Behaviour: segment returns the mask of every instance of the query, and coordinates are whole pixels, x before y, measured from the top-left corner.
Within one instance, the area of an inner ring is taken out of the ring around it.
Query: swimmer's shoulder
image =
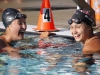
[[[99,45],[100,47],[100,37],[96,35],[95,34],[92,38],[88,39],[88,43],[87,41],[86,45],[91,45],[89,46],[95,45]]]
[[[91,53],[100,53],[100,38],[97,36],[95,36],[91,38],[89,42],[85,45],[84,44],[83,50],[84,52]]]

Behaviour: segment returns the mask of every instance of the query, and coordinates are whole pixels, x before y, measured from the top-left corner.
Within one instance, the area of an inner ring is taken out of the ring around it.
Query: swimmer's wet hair
[[[15,19],[19,19],[23,17],[23,18],[27,18],[28,17],[24,14],[22,14],[17,10],[13,8],[8,8],[4,10],[2,14],[2,21],[6,29]]]

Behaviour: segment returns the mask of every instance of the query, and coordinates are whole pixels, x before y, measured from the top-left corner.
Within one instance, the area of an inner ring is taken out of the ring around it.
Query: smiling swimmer
[[[24,32],[25,32],[27,27],[26,22],[26,18],[28,17],[24,14],[22,14],[16,9],[12,8],[8,8],[4,10],[2,14],[2,21],[4,25],[5,29],[5,30],[4,34],[0,36],[0,52],[3,52],[4,51],[8,53],[8,55],[12,56],[15,57],[13,56],[19,57],[19,52],[18,54],[19,49],[15,48],[14,49],[11,45],[10,47],[10,44],[12,41],[21,40],[24,38]]]

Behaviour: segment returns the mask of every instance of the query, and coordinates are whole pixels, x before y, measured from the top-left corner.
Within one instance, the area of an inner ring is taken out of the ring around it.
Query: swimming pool
[[[62,46],[54,47],[51,46],[46,48],[38,48],[37,44],[40,39],[37,37],[40,35],[36,34],[28,33],[28,36],[26,33],[25,38],[25,39],[26,40],[18,41],[11,44],[15,47],[24,47],[21,49],[25,49],[26,50],[21,50],[20,53],[21,53],[23,57],[22,58],[17,60],[15,59],[11,59],[6,55],[8,54],[4,53],[0,54],[0,61],[1,59],[0,66],[0,75],[100,75],[100,64],[99,55],[94,55],[95,60],[96,59],[95,63],[97,64],[92,65],[87,68],[87,66],[85,72],[76,72],[74,68],[73,67],[72,60],[77,57],[71,56],[74,54],[80,55],[81,53],[82,47],[80,43],[74,41],[73,38],[67,37],[54,36],[50,36],[51,39],[49,40],[43,40],[46,42],[51,41],[53,44],[64,43],[66,44],[66,46]],[[32,46],[30,45],[34,46],[35,47],[31,48],[27,46]],[[84,68],[82,67],[78,68],[80,69]]]

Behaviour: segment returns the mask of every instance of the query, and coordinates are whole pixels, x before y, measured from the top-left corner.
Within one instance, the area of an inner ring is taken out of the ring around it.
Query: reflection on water
[[[71,51],[74,50],[73,54],[74,53],[78,53],[74,51],[77,49],[75,48],[81,49],[77,47],[80,47],[80,44],[75,42],[76,41],[68,39],[61,37],[52,37],[51,35],[51,42],[55,44],[62,43],[62,42],[68,44],[66,45],[73,44],[73,47],[69,46],[63,47],[61,46],[56,48],[50,47],[44,49],[40,48],[36,48],[32,49],[29,48],[25,50],[20,51],[20,52],[22,55],[24,57],[18,60],[16,60],[9,58],[6,54],[2,54],[0,57],[0,59],[7,63],[9,64],[7,65],[2,65],[1,63],[1,70],[0,70],[3,74],[8,75],[64,75],[69,73],[71,74],[75,74],[75,73],[72,67],[71,60],[74,59],[70,57]],[[21,46],[25,47],[29,45],[33,45],[33,46],[37,45],[37,44],[39,40],[38,35],[33,36],[28,34],[29,35],[24,37],[26,37],[25,40],[18,41],[15,45],[14,43],[14,47],[18,47]],[[41,54],[37,53],[40,51],[42,51],[45,53]],[[48,43],[48,40],[44,40],[44,42]]]
[[[14,44],[14,47],[18,47],[20,46],[25,48],[27,50],[21,50],[20,53],[21,53],[23,57],[21,59],[17,60],[10,58],[4,53],[5,54],[0,54],[0,59],[4,61],[6,63],[4,64],[1,63],[0,70],[0,74],[3,75],[100,75],[100,63],[99,63],[100,61],[98,57],[100,57],[99,55],[97,56],[96,54],[94,57],[96,60],[94,65],[88,66],[84,64],[81,64],[75,65],[73,67],[72,60],[76,58],[75,56],[73,57],[72,58],[72,54],[81,54],[81,48],[82,50],[80,43],[76,42],[75,41],[71,39],[67,39],[62,37],[54,37],[50,36],[51,40],[50,41],[55,44],[62,43],[62,42],[67,44],[67,46],[63,47],[61,46],[56,48],[52,47],[48,47],[44,49],[36,47],[32,48],[34,49],[26,48],[24,47],[31,45],[35,46],[37,45],[39,40],[38,35],[29,34],[28,32],[28,37],[26,34],[25,36],[25,40],[22,40],[15,43],[17,44]],[[41,54],[37,52],[42,51],[43,53]],[[45,43],[49,42],[46,40],[44,40]]]

